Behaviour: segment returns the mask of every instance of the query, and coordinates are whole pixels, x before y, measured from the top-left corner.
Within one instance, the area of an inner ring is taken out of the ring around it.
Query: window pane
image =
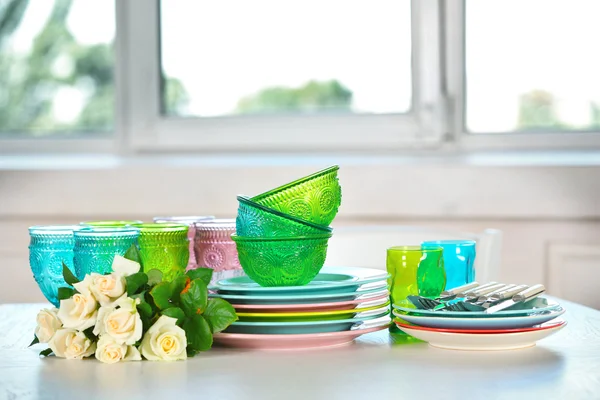
[[[81,0],[0,0],[0,133],[41,136],[50,133],[78,133],[90,131],[110,131],[114,123],[114,89],[113,74],[114,58],[112,44],[115,30],[114,2]]]
[[[163,101],[166,114],[182,116],[206,116],[282,112],[318,112],[399,113],[408,111],[411,103],[411,21],[409,0],[373,0],[368,2],[341,0],[245,0],[211,1],[166,0],[161,2],[162,64],[165,77]]]
[[[600,1],[594,0],[494,0],[480,1],[468,0],[466,6],[466,127],[473,132],[503,132],[519,130],[577,130],[596,129],[600,127],[600,54],[598,50]]]

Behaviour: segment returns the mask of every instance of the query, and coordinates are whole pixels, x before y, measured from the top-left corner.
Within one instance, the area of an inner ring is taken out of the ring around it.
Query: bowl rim
[[[189,229],[189,225],[181,223],[142,223],[138,224],[132,224],[131,227],[136,228],[140,230],[140,234],[144,233],[153,233],[176,232],[185,232],[187,233]]]
[[[311,240],[328,239],[332,237],[332,232],[327,234],[323,234],[306,236],[278,237],[257,237],[239,236],[235,234],[231,234],[231,239],[236,242],[259,242],[282,241],[290,241]]]
[[[263,193],[257,195],[251,198],[252,201],[256,201],[264,199],[264,198],[275,194],[292,187],[313,179],[319,176],[338,171],[339,169],[339,165],[333,165],[326,168],[316,172],[293,181]]]
[[[305,225],[309,226],[316,229],[328,232],[332,232],[334,230],[329,226],[321,225],[297,217],[286,213],[281,212],[275,209],[265,206],[254,201],[250,197],[243,195],[238,195],[237,199],[240,203],[244,203],[261,210],[292,221]]]

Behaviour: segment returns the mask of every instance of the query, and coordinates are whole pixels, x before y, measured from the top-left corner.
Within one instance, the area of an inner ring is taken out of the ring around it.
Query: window
[[[566,131],[591,130],[600,128],[600,53],[596,51],[600,30],[597,20],[600,13],[600,3],[596,0],[578,0],[574,1],[556,0],[489,0],[485,1],[467,1],[465,10],[466,32],[466,126],[469,132],[484,133],[542,131]]]
[[[161,5],[161,61],[165,77],[162,97],[163,109],[166,115],[206,117],[247,114],[292,113],[406,113],[410,110],[412,93],[411,62],[411,10],[409,1],[387,0],[374,0],[370,2],[335,0],[322,1],[236,0],[221,2],[210,1],[162,0]]]
[[[44,0],[9,0],[0,2],[0,133],[9,137],[36,137],[54,134],[67,135],[113,132],[114,126],[114,86],[113,71],[115,63],[112,43],[114,38],[114,5],[105,1],[65,0],[48,1]]]

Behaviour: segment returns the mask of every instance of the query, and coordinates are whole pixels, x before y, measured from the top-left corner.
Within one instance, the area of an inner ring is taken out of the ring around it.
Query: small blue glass
[[[422,247],[443,247],[443,254],[444,266],[446,273],[446,284],[445,291],[475,281],[475,276],[474,263],[476,255],[476,242],[472,240],[441,240],[439,241],[427,241],[422,243]]]
[[[78,279],[83,279],[88,273],[109,274],[112,270],[112,263],[115,255],[123,255],[133,244],[137,244],[137,240],[139,235],[139,229],[131,227],[84,227],[74,233],[74,263],[75,273]]]
[[[73,262],[74,254],[73,250],[74,246],[74,231],[81,229],[81,226],[64,225],[50,225],[46,226],[33,226],[29,228],[30,239],[29,252],[29,259],[32,272],[37,283],[45,297],[55,306],[59,307],[58,292],[58,288],[70,286],[63,280],[62,267],[63,261],[73,273],[74,269]]]

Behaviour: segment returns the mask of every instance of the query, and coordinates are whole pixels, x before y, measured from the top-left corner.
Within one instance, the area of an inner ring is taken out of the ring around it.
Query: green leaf
[[[129,297],[133,299],[140,299],[143,303],[145,300],[145,296],[147,292],[147,291],[144,290],[139,293],[134,294],[130,296]]]
[[[34,335],[34,339],[33,340],[28,347],[30,347],[34,345],[39,343],[39,338],[38,340],[37,336]]]
[[[154,302],[158,309],[163,310],[172,307],[173,305],[170,300],[172,296],[171,286],[169,282],[162,282],[151,289],[150,294]]]
[[[148,282],[148,276],[143,272],[139,272],[125,277],[127,291],[127,295],[130,296],[134,295],[136,292]]]
[[[152,308],[151,305],[146,302],[139,303],[136,307],[142,321],[143,331],[145,332],[149,329],[152,324],[152,318],[154,313]]]
[[[209,285],[212,278],[213,273],[213,269],[207,268],[198,268],[190,270],[185,274],[189,276],[191,280],[200,279],[208,286]]]
[[[66,283],[71,286],[75,284],[75,283],[79,283],[80,281],[72,272],[64,262],[62,264],[62,271],[63,277]]]
[[[172,307],[170,308],[165,310],[161,312],[161,314],[169,317],[176,318],[177,320],[177,325],[181,326],[181,325],[185,318],[185,314],[181,308],[177,307]]]
[[[47,357],[48,356],[53,352],[51,348],[47,348],[47,349],[41,351],[39,354],[41,356]]]
[[[185,275],[180,275],[175,278],[171,283],[172,297],[172,302],[178,306],[180,302],[180,297],[181,293],[190,281],[189,277]]]
[[[189,285],[185,287],[180,296],[180,303],[181,307],[187,316],[190,317],[202,314],[207,307],[208,293],[206,284],[200,279],[196,279],[191,281]]]
[[[153,269],[147,272],[148,278],[148,285],[153,286],[158,284],[162,282],[163,276],[162,272],[157,269]]]
[[[140,253],[138,248],[136,244],[132,244],[125,253],[123,257],[129,260],[134,261],[138,263],[142,266],[142,263]]]
[[[58,289],[58,300],[65,300],[70,298],[75,294],[75,290],[71,288],[65,287],[61,287],[59,288]]]
[[[221,332],[238,319],[236,312],[232,305],[226,301],[220,298],[214,298],[209,300],[206,309],[203,314],[204,317],[209,324],[213,333]]]
[[[201,315],[194,315],[191,317],[186,318],[182,326],[186,334],[188,349],[192,354],[192,355],[200,351],[204,351],[210,349],[213,343],[213,339],[209,324]]]
[[[94,326],[93,326],[83,331],[83,332],[88,339],[93,342],[97,342],[98,341],[98,337],[94,334],[93,335]]]

